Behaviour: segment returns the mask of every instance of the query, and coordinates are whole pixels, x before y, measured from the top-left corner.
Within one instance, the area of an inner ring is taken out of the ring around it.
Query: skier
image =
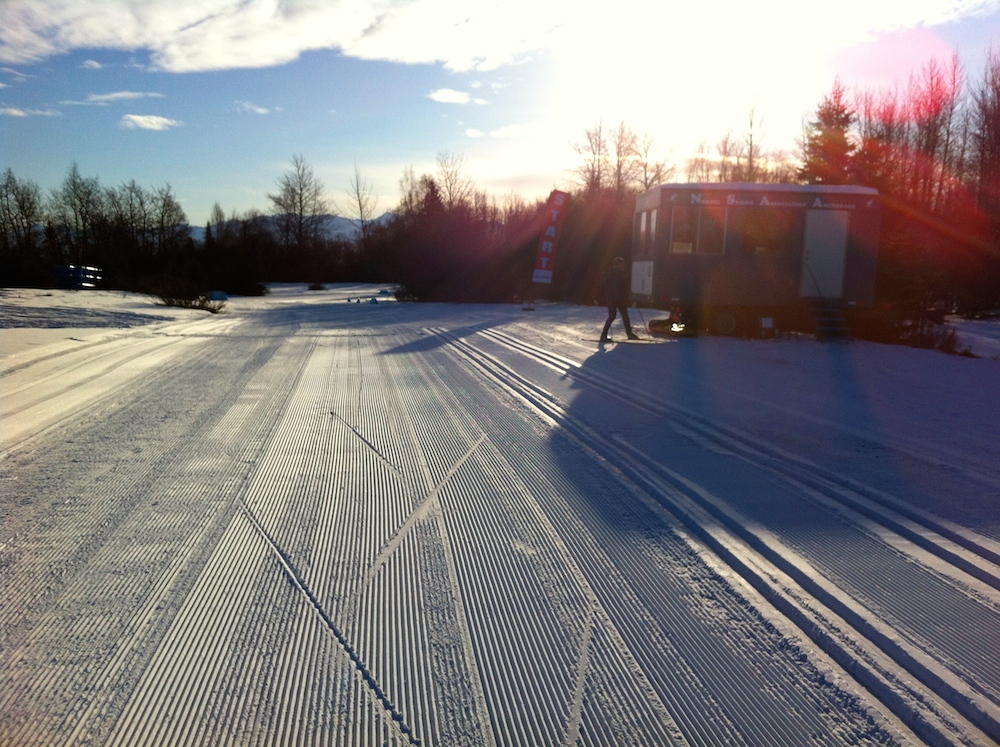
[[[625,270],[625,263],[623,257],[616,257],[608,271],[604,274],[603,284],[608,312],[608,316],[601,334],[600,342],[609,342],[608,333],[611,325],[616,318],[616,314],[620,311],[628,339],[637,340],[638,336],[633,333],[627,309],[629,294],[628,280]]]

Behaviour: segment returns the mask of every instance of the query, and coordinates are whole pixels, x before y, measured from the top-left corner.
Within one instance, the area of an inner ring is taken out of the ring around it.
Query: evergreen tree
[[[838,79],[830,92],[819,105],[815,120],[808,125],[802,143],[802,165],[797,176],[806,183],[832,185],[850,183],[852,176],[851,163],[855,148],[850,136],[850,131],[855,119],[853,107],[847,102],[847,90]]]
[[[216,249],[216,243],[212,231],[211,222],[207,222],[205,227],[204,246],[206,253],[210,254]]]

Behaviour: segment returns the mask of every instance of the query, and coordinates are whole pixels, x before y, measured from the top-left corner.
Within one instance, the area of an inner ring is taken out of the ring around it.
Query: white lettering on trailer
[[[806,207],[806,203],[803,201],[799,202],[793,201],[772,201],[768,199],[766,195],[761,198],[759,205],[761,206],[774,207],[791,207],[802,208]]]

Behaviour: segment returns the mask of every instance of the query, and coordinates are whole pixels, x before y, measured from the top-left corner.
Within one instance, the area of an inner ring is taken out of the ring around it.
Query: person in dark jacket
[[[608,332],[616,316],[620,312],[628,339],[633,340],[640,339],[633,333],[627,309],[629,297],[629,279],[626,274],[624,258],[616,257],[604,277],[603,284],[608,312],[608,316],[601,334],[600,341],[605,342],[609,341]]]

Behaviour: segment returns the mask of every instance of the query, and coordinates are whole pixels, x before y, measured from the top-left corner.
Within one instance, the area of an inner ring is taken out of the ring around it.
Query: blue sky
[[[132,179],[149,188],[170,183],[193,224],[204,224],[215,201],[227,212],[270,208],[266,195],[296,154],[302,155],[325,184],[331,200],[344,206],[354,164],[378,193],[380,211],[393,208],[404,168],[433,173],[439,153],[464,156],[464,170],[478,187],[499,198],[512,191],[533,199],[555,188],[571,188],[579,158],[572,149],[592,124],[627,122],[636,132],[649,134],[665,159],[680,168],[701,142],[711,147],[729,131],[742,137],[753,109],[766,148],[793,151],[802,126],[838,75],[851,90],[904,84],[931,59],[946,61],[956,52],[971,78],[980,77],[991,42],[1000,53],[1000,0],[845,0],[813,6],[797,0],[718,0],[708,3],[625,0],[609,3],[448,0],[87,0],[0,0],[0,165],[48,189],[58,186],[73,163],[108,186]]]

